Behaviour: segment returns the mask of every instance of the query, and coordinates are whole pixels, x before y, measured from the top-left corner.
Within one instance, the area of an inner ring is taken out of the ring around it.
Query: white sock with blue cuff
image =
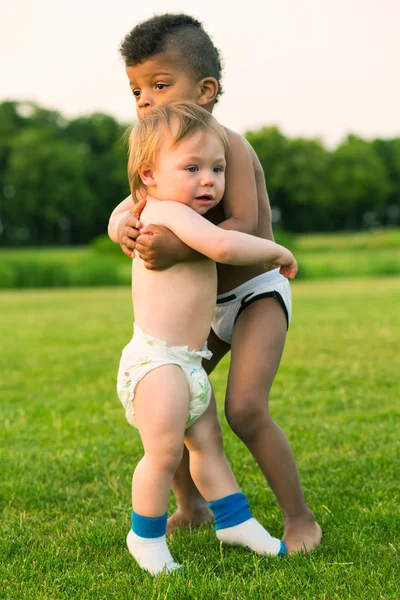
[[[244,494],[240,492],[225,497],[209,503],[209,507],[214,515],[216,534],[218,538],[221,542],[234,545],[241,545],[262,555],[281,556],[286,553],[286,547],[283,541],[271,536],[267,530],[253,517]]]
[[[127,545],[130,552],[141,568],[153,575],[174,571],[180,567],[174,560],[170,552],[166,542],[166,537],[167,513],[160,517],[148,517],[140,515],[132,511],[132,528],[129,532],[127,538]]]

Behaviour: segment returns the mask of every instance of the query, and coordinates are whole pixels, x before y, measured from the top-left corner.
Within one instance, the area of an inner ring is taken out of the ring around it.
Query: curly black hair
[[[120,53],[127,66],[134,66],[155,55],[168,50],[177,50],[182,57],[184,66],[193,78],[198,81],[206,77],[213,77],[217,80],[219,88],[216,101],[222,93],[221,78],[222,66],[220,54],[200,22],[191,16],[184,14],[165,13],[160,15],[155,15],[151,18],[138,24],[124,38],[120,46]]]

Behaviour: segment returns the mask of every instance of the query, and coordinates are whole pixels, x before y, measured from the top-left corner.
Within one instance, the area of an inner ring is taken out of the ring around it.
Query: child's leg
[[[285,550],[284,544],[279,540],[271,536],[252,515],[245,497],[241,492],[224,453],[221,432],[216,412],[214,402],[199,420],[186,431],[185,443],[189,450],[191,475],[199,491],[209,503],[210,508],[214,514],[217,536],[222,541],[229,544],[241,545],[259,553],[272,555],[283,554]]]
[[[322,536],[320,528],[305,501],[297,469],[289,443],[284,433],[270,416],[268,408],[269,393],[279,364],[285,341],[287,322],[281,306],[275,298],[264,298],[248,306],[240,315],[233,331],[232,352],[226,403],[226,415],[231,427],[253,454],[279,502],[284,518],[284,539],[289,552],[305,549],[309,551],[319,544]],[[181,524],[185,526],[191,523],[199,524],[210,519],[206,504],[190,479],[187,459],[179,466],[172,486],[177,499],[178,511],[169,518],[169,533]],[[214,353],[209,367],[204,364],[209,374],[230,348],[211,331],[208,348]]]
[[[224,453],[221,428],[218,420],[215,402],[210,403],[206,411],[185,433],[185,444],[189,452],[190,473],[197,488],[203,497],[209,502],[240,491],[239,487]]]
[[[132,529],[128,535],[128,548],[141,567],[155,574],[178,567],[170,555],[165,539],[168,503],[172,480],[176,469],[181,460],[184,441],[184,432],[188,414],[189,396],[187,381],[180,367],[173,365],[164,365],[147,374],[136,387],[134,401],[136,423],[143,443],[144,455],[134,473],[132,483]]]
[[[177,511],[168,519],[167,532],[172,533],[176,528],[181,527],[198,526],[205,522],[209,522],[213,520],[213,516],[206,502],[194,483],[190,473],[189,464],[189,453],[185,446],[182,460],[176,472],[173,480],[172,487],[177,503]],[[212,358],[208,361],[204,361],[203,365],[207,373],[211,373],[216,366],[225,354],[230,351],[230,346],[218,338],[215,333],[211,330],[208,340],[208,347],[213,354]],[[210,402],[215,408],[215,397],[213,391]]]
[[[168,518],[167,527],[167,535],[179,528],[197,527],[207,522],[213,522],[213,515],[203,497],[198,490],[194,483],[190,473],[189,462],[189,453],[185,445],[182,460],[175,474],[172,485],[172,488],[176,499],[177,507],[176,511]],[[215,397],[210,400],[215,402]]]
[[[285,341],[287,324],[283,310],[275,298],[264,298],[248,306],[240,315],[233,331],[231,360],[226,399],[226,415],[231,428],[246,445],[252,453],[269,483],[280,505],[283,514],[285,529],[283,538],[290,552],[303,549],[310,550],[320,543],[321,531],[305,501],[298,472],[290,445],[284,433],[271,417],[268,407],[269,393],[279,364]]]

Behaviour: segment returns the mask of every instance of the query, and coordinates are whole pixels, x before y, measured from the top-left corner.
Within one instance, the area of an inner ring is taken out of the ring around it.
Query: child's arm
[[[133,258],[135,247],[148,268],[160,270],[167,268],[178,262],[192,261],[201,258],[194,250],[181,242],[165,227],[154,225],[151,231],[152,235],[141,238],[141,243],[136,247],[136,242],[139,232],[136,226],[136,222],[140,217],[140,213],[134,217],[128,213],[133,204],[131,196],[118,205],[111,214],[108,230],[109,236],[115,243],[119,243],[124,253]],[[225,220],[218,224],[220,228],[228,230],[236,230],[248,233],[255,233],[257,226],[257,190],[253,163],[250,148],[245,140],[238,134],[228,130],[229,146],[227,157],[226,187],[223,203]]]
[[[113,242],[120,244],[122,251],[130,258],[134,258],[134,251],[136,248],[136,241],[140,234],[140,231],[143,226],[139,219],[142,211],[146,203],[145,199],[140,200],[134,204],[131,196],[120,203],[113,212],[110,218],[108,228],[108,234]]]
[[[125,212],[131,210],[134,206],[132,195],[130,195],[118,204],[111,214],[110,219],[114,217],[116,215],[122,212]]]
[[[229,145],[226,157],[225,190],[223,201],[223,208],[225,217],[224,221],[217,225],[223,229],[240,231],[244,233],[253,234],[257,231],[258,215],[257,188],[254,167],[252,157],[250,152],[251,148],[242,136],[230,130],[226,130],[228,135]]]
[[[115,208],[111,214],[109,221],[108,228],[108,234],[112,241],[119,244],[118,231],[118,227],[121,222],[129,213],[134,206],[133,200],[131,195],[125,199]]]
[[[157,221],[170,229],[183,242],[195,250],[217,262],[226,264],[241,265],[259,264],[264,262],[280,266],[282,274],[293,279],[297,271],[297,264],[291,252],[285,248],[273,242],[240,232],[223,229],[210,223],[192,209],[183,204],[169,201],[160,201],[157,211]],[[143,228],[142,233],[145,234],[147,228]]]
[[[156,225],[150,226],[152,235],[141,238],[141,243],[136,246],[136,241],[141,232],[142,224],[139,219],[146,202],[142,200],[135,204],[130,195],[114,209],[110,217],[108,227],[108,235],[114,243],[120,244],[122,251],[130,258],[134,258],[134,250],[136,249],[148,268],[155,268],[163,270],[179,262],[193,261],[203,258],[196,251],[184,244],[170,231],[166,227]]]

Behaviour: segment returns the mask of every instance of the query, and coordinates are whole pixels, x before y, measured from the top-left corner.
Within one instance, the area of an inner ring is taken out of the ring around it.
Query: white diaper
[[[186,424],[186,428],[193,424],[205,411],[209,405],[211,394],[211,385],[202,364],[202,359],[210,359],[212,354],[207,348],[207,343],[200,351],[189,351],[187,346],[167,346],[165,341],[153,337],[147,334],[135,323],[133,338],[123,350],[120,362],[117,380],[117,392],[120,400],[125,409],[127,421],[135,427],[134,402],[134,392],[137,385],[147,373],[163,365],[172,364],[180,366],[187,380],[190,394],[188,419]]]
[[[223,341],[229,344],[231,343],[234,325],[242,311],[248,306],[254,302],[266,297],[276,297],[281,304],[286,316],[288,327],[291,319],[291,292],[290,285],[287,279],[281,275],[279,269],[275,269],[264,273],[244,283],[231,291],[217,297],[217,305],[214,314],[212,324],[212,328],[216,335]]]

